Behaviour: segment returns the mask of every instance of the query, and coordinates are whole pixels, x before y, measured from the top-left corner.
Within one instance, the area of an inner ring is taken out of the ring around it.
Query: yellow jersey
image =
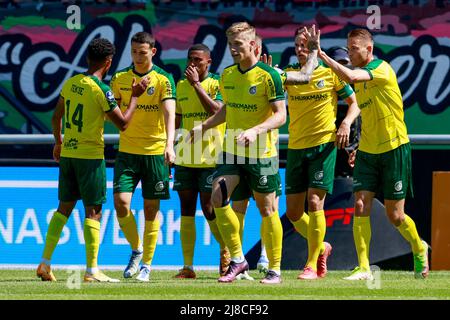
[[[402,96],[397,82],[397,78],[395,72],[387,62],[380,59],[375,59],[362,68],[369,73],[371,80],[363,82],[355,83],[355,91],[361,113],[362,122],[361,133],[361,137],[359,145],[360,150],[368,153],[377,154],[383,153],[395,149],[401,145],[409,142],[406,125],[404,121],[404,116]]]
[[[301,149],[308,148],[335,141],[336,135],[336,128],[335,123],[337,111],[337,105],[338,97],[344,99],[353,94],[353,90],[350,85],[343,81],[328,67],[322,63],[319,64],[313,72],[311,81],[307,84],[293,85],[286,85],[288,100],[288,107],[290,120],[289,127],[289,149]],[[301,65],[297,63],[293,65],[288,65],[284,70],[285,72],[292,71],[297,71],[301,69]]]
[[[164,114],[161,106],[161,102],[167,99],[176,99],[176,89],[172,75],[166,72],[154,64],[150,71],[145,74],[138,74],[132,66],[115,73],[111,81],[111,85],[114,95],[120,106],[122,111],[128,108],[131,96],[133,77],[138,83],[145,75],[151,79],[146,91],[138,98],[135,113],[126,131],[120,132],[119,151],[133,154],[146,155],[163,155],[166,144],[166,131],[165,127]]]
[[[176,147],[176,164],[187,167],[203,168],[214,167],[217,161],[217,158],[222,149],[223,140],[225,129],[225,124],[220,125],[205,132],[202,139],[197,140],[194,144],[184,142],[186,135],[194,126],[210,117],[210,113],[206,112],[194,88],[187,79],[182,79],[177,84],[176,89],[177,93],[176,114],[181,116],[181,134]],[[222,101],[222,97],[219,88],[220,76],[209,72],[208,75],[200,84],[211,99]]]
[[[79,74],[70,78],[64,84],[60,95],[64,98],[65,109],[64,112],[64,124],[63,126],[64,136],[61,153],[62,157],[85,159],[104,159],[104,139],[103,135],[104,129],[105,113],[110,111],[117,107],[117,103],[110,88],[96,77],[92,75]]]
[[[255,65],[245,72],[241,71],[238,64],[233,65],[225,68],[221,76],[220,89],[225,104],[226,112],[226,135],[223,149],[228,153],[249,158],[269,158],[277,155],[276,145],[278,140],[278,129],[271,130],[258,136],[257,142],[253,145],[245,147],[236,144],[236,138],[240,133],[261,123],[273,115],[273,111],[270,104],[272,102],[285,99],[282,82],[280,75],[275,69],[261,62],[257,62]]]

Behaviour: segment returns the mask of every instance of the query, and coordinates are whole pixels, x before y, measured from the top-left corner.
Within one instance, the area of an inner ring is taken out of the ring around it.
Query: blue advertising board
[[[58,168],[24,167],[0,167],[0,267],[30,267],[38,264],[42,255],[48,224],[58,204],[57,194],[58,188]],[[160,217],[161,227],[153,263],[153,268],[173,268],[182,266],[183,258],[180,241],[180,207],[178,195],[170,188],[170,200],[162,200]],[[112,188],[113,168],[107,168],[107,201],[104,205],[101,226],[101,243],[99,257],[99,266],[122,267],[129,261],[130,248],[118,224],[114,209]],[[84,210],[80,200],[62,232],[60,240],[52,259],[52,264],[64,266],[85,264],[85,255],[83,234]],[[219,247],[212,235],[198,203],[196,217],[196,243],[194,261],[195,267],[214,268],[219,264]],[[255,204],[252,199],[246,215],[243,248],[245,254],[260,240],[260,228],[261,218]],[[144,225],[143,202],[139,185],[133,197],[131,208],[137,216],[137,223],[142,236]],[[280,213],[285,211],[285,200],[280,198]],[[282,178],[284,181],[284,169],[280,169]]]

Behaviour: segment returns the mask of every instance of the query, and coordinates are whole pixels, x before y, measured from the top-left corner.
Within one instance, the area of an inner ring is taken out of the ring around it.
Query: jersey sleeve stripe
[[[348,83],[346,86],[337,92],[338,96],[342,99],[344,99],[348,97],[354,93],[352,92],[354,92],[352,88]]]
[[[275,97],[271,99],[269,99],[270,102],[284,99],[284,94],[283,85],[280,74],[274,69],[271,67],[261,62],[257,63],[261,68],[262,69],[268,73],[272,80],[275,87]]]
[[[371,71],[377,69],[383,62],[384,61],[380,59],[376,59],[372,61],[369,64],[362,68],[362,69],[367,71],[369,73],[371,81],[372,79],[373,81],[373,75]]]
[[[106,101],[108,103],[109,109],[108,111],[110,111],[117,107],[117,102],[114,98],[113,94],[110,87],[104,83],[100,81],[99,80],[99,79],[93,76],[90,77],[90,78],[100,89],[103,94],[103,97]],[[112,97],[112,99],[108,97],[109,93]]]

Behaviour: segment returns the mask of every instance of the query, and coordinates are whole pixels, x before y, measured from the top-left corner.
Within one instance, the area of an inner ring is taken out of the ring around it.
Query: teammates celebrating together
[[[410,145],[404,120],[402,98],[394,71],[388,63],[373,56],[373,38],[366,29],[354,29],[348,35],[349,58],[355,70],[342,65],[328,56],[320,47],[320,31],[313,26],[295,31],[295,52],[299,62],[282,70],[273,67],[265,55],[260,62],[262,43],[254,28],[244,21],[232,25],[225,31],[234,64],[224,69],[221,76],[208,72],[211,61],[210,49],[205,44],[196,44],[189,48],[184,76],[175,87],[172,75],[152,63],[156,50],[154,36],[140,31],[131,38],[132,66],[114,73],[110,88],[102,82],[110,67],[115,48],[107,39],[94,39],[88,47],[88,72],[70,78],[64,83],[52,120],[55,143],[53,155],[60,165],[58,196],[59,205],[49,224],[42,259],[36,274],[44,281],[57,281],[51,270],[51,258],[65,225],[77,201],[81,199],[85,207],[86,282],[119,282],[102,273],[97,266],[101,209],[106,197],[103,127],[105,114],[121,130],[119,147],[114,170],[114,203],[120,227],[131,247],[131,256],[122,276],[148,282],[158,236],[160,199],[169,199],[168,166],[175,163],[174,187],[180,198],[181,218],[180,235],[185,266],[173,277],[195,279],[194,260],[196,203],[199,193],[202,211],[220,248],[219,282],[226,283],[239,279],[252,279],[247,272],[249,267],[242,249],[244,218],[250,196],[254,198],[262,218],[261,232],[262,252],[258,266],[265,274],[261,284],[281,284],[281,263],[283,231],[278,210],[278,197],[281,191],[277,155],[278,130],[286,121],[288,107],[290,116],[286,180],[286,214],[294,227],[308,241],[308,259],[297,279],[312,280],[325,277],[332,245],[324,241],[326,230],[324,207],[326,193],[332,193],[337,149],[348,146],[351,125],[361,112],[362,128],[359,149],[350,154],[349,163],[354,166],[355,215],[352,227],[359,264],[346,280],[372,280],[369,264],[370,229],[370,211],[375,193],[383,190],[387,216],[411,246],[414,257],[414,271],[417,279],[428,276],[428,245],[419,237],[414,222],[404,211],[405,197],[412,194]],[[144,200],[145,227],[142,242],[139,236],[135,218],[130,209],[131,198],[140,181]],[[338,96],[348,104],[348,111],[339,128],[335,126]],[[62,117],[65,121],[64,140],[62,136]],[[182,134],[175,142],[177,128]],[[305,199],[309,209],[305,213]],[[288,98],[286,107],[285,90]]]

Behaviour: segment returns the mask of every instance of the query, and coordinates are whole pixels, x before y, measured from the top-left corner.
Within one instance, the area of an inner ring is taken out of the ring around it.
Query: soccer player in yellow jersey
[[[231,204],[232,208],[239,220],[240,226],[240,235],[241,243],[243,240],[243,236],[245,220],[245,216],[249,203],[250,197],[252,197],[251,189],[245,180],[241,180],[233,192],[231,196],[232,203]],[[266,273],[268,270],[268,265],[269,263],[263,240],[264,234],[262,227],[263,227],[262,223],[260,232],[261,236],[261,248],[260,257],[257,263],[257,269],[261,272]],[[262,37],[256,33],[255,38],[255,48],[254,52],[257,60],[260,60],[262,55]],[[281,195],[281,180],[278,172],[277,177],[279,180],[279,187],[276,193],[274,212],[278,210],[278,203],[279,195]],[[255,280],[245,271],[237,276],[237,280]],[[271,65],[271,61],[266,64]],[[269,56],[270,60],[271,60],[271,56]]]
[[[180,235],[184,261],[184,265],[175,278],[197,278],[193,268],[194,250],[196,238],[195,218],[197,199],[199,193],[201,207],[213,235],[220,245],[220,264],[219,271],[221,276],[227,271],[229,263],[229,252],[220,234],[211,201],[213,175],[217,157],[221,151],[225,127],[225,123],[205,133],[204,139],[198,141],[193,145],[184,141],[186,134],[198,123],[203,121],[220,110],[223,104],[219,88],[219,76],[208,71],[211,61],[210,50],[205,44],[196,44],[188,49],[188,61],[184,79],[180,80],[177,85],[176,124],[176,129],[180,128],[181,134],[176,150],[174,190],[178,191],[181,207],[181,216]]]
[[[287,85],[288,105],[290,117],[285,189],[287,204],[286,215],[299,233],[308,240],[308,259],[304,268],[298,279],[311,280],[324,277],[327,272],[327,259],[331,252],[331,245],[324,241],[326,229],[326,221],[324,211],[324,205],[326,194],[332,192],[335,172],[336,152],[336,145],[343,148],[347,145],[350,132],[350,126],[359,113],[355,95],[350,85],[344,82],[329,68],[320,63],[315,69],[310,83],[297,85]],[[284,70],[289,71],[300,69],[306,62],[309,53],[306,43],[305,35],[301,32],[295,32],[295,52],[298,60],[297,64],[287,66]],[[345,118],[337,131],[335,124],[337,109],[338,96],[346,101],[349,107]],[[305,198],[308,202],[308,213],[305,213]]]
[[[100,241],[100,224],[102,205],[106,200],[106,171],[105,167],[103,131],[105,113],[121,131],[126,129],[135,111],[137,103],[137,97],[144,92],[148,83],[148,78],[142,79],[139,84],[135,84],[135,78],[130,89],[129,106],[122,114],[110,89],[102,80],[109,70],[115,50],[114,46],[106,39],[94,39],[89,43],[87,51],[88,71],[84,74],[79,74],[67,80],[64,84],[52,118],[52,124],[55,141],[53,156],[60,166],[58,191],[59,205],[50,222],[48,228],[42,260],[37,270],[37,276],[44,281],[57,281],[50,268],[52,254],[59,240],[62,230],[78,200],[82,199],[85,209],[84,235],[87,267],[84,282],[119,282],[102,273],[97,266],[97,259]],[[64,140],[62,136],[62,117],[65,117]]]
[[[428,244],[419,237],[414,221],[404,211],[405,197],[412,194],[411,167],[411,156],[410,145],[404,118],[402,96],[397,81],[396,75],[389,63],[380,59],[375,59],[373,55],[374,42],[371,33],[364,29],[354,29],[348,35],[347,44],[352,65],[357,68],[353,70],[341,65],[327,56],[325,52],[320,51],[320,56],[326,64],[332,68],[344,81],[355,84],[355,92],[361,112],[362,122],[361,138],[354,165],[354,178],[353,187],[355,194],[355,215],[353,223],[353,232],[359,265],[346,280],[363,280],[372,278],[369,263],[369,249],[371,236],[370,213],[374,196],[380,187],[384,194],[384,202],[388,218],[406,240],[410,243],[414,257],[414,266],[415,278],[426,278],[429,272],[428,259]]]
[[[244,257],[239,233],[240,227],[239,221],[229,204],[230,196],[241,179],[245,179],[250,186],[263,219],[264,240],[269,260],[269,270],[261,283],[276,284],[281,282],[280,270],[282,242],[282,227],[278,212],[274,210],[275,204],[275,193],[278,187],[276,175],[278,171],[278,157],[276,147],[278,135],[277,129],[286,121],[286,109],[281,77],[276,70],[257,60],[255,53],[255,29],[246,22],[234,23],[226,32],[231,54],[237,63],[225,69],[221,78],[221,91],[225,105],[220,111],[192,130],[189,137],[195,141],[202,132],[226,121],[227,130],[222,161],[216,168],[215,178],[213,182],[212,200],[218,222],[220,232],[231,254],[230,266],[226,274],[218,279],[219,282],[233,282],[240,273],[248,270],[248,264]],[[316,50],[312,50],[317,54],[317,36],[315,42]]]
[[[130,278],[137,272],[141,259],[143,263],[136,280],[149,281],[151,263],[155,252],[159,229],[159,219],[160,199],[169,199],[169,192],[168,165],[174,162],[175,155],[173,146],[175,126],[175,87],[172,75],[153,64],[152,59],[156,52],[154,37],[147,32],[138,32],[131,38],[131,53],[133,65],[116,73],[111,82],[112,90],[121,108],[127,108],[130,94],[130,84],[133,77],[150,77],[151,81],[147,90],[143,95],[139,97],[135,115],[127,131],[120,134],[119,151],[117,155],[114,171],[114,202],[120,227],[131,246],[132,252],[129,262],[123,273],[124,278]],[[144,201],[145,226],[142,245],[138,232],[134,215],[130,212],[130,205],[133,193],[139,182],[141,182]]]

